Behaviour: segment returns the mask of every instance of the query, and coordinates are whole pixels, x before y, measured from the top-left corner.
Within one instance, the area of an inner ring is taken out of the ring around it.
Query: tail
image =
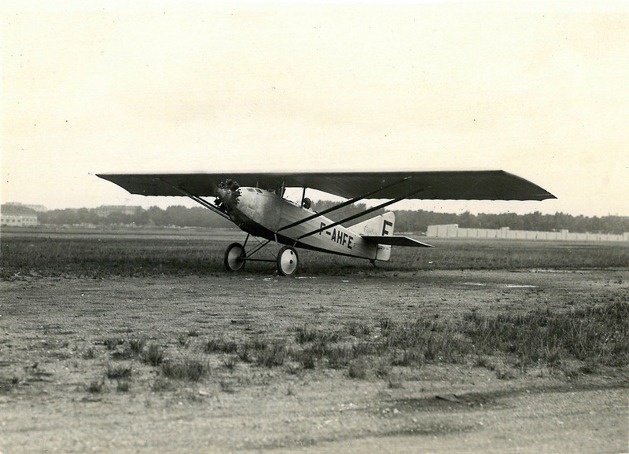
[[[377,245],[377,253],[375,259],[382,261],[388,261],[390,258],[392,246],[419,247],[433,247],[430,245],[406,236],[399,236],[393,235],[395,223],[395,215],[391,212],[387,212],[382,215],[377,216],[361,223],[352,226],[351,229],[362,237],[366,241]]]
[[[393,236],[395,221],[395,214],[392,212],[386,212],[382,215],[379,215],[351,227],[351,230],[362,236],[366,240],[377,244],[378,246],[375,260],[386,261],[390,259],[392,245],[386,244],[381,244],[380,241],[386,240],[381,237]]]

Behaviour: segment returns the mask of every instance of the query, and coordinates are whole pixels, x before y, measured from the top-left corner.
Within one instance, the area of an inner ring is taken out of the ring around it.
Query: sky
[[[629,2],[434,2],[226,2],[156,1],[152,2],[92,1],[38,2],[21,0],[2,2],[0,53],[1,201],[42,204],[49,208],[92,207],[103,205],[195,205],[186,199],[133,196],[113,184],[95,177],[96,173],[255,171],[507,170],[540,185],[559,199],[540,202],[464,202],[442,201],[403,202],[391,208],[462,212],[560,212],[586,216],[629,215]]]

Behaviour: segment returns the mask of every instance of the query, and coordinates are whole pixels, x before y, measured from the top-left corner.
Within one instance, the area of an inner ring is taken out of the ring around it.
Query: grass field
[[[7,280],[16,275],[70,276],[91,277],[173,275],[200,275],[223,271],[223,253],[228,244],[235,241],[243,242],[246,236],[237,230],[166,229],[156,230],[43,230],[18,229],[11,231],[3,231],[1,247],[1,277]],[[395,248],[390,263],[379,262],[379,268],[389,271],[442,270],[470,269],[475,270],[620,268],[629,266],[629,243],[585,243],[534,241],[498,241],[430,239],[435,249]],[[300,251],[302,274],[319,275],[338,275],[372,271],[367,261],[341,257],[307,251]],[[273,264],[258,264],[251,262],[246,265],[249,273],[274,273]],[[270,245],[267,256],[272,259],[278,248]]]
[[[0,436],[0,450],[11,452],[26,447],[71,450],[175,450],[184,446],[204,450],[300,448],[332,441],[415,434],[442,444],[454,433],[463,447],[515,449],[507,440],[522,440],[521,420],[540,422],[529,430],[557,438],[562,432],[539,416],[568,419],[577,448],[606,446],[608,452],[626,449],[626,393],[629,358],[629,247],[625,244],[462,241],[434,241],[436,249],[394,250],[393,260],[374,269],[368,262],[299,251],[303,266],[295,279],[278,277],[272,263],[250,263],[242,274],[222,271],[222,251],[230,242],[244,239],[237,231],[172,230],[143,231],[3,231],[0,384],[0,421],[6,437]],[[496,434],[488,443],[477,421],[501,421],[513,417],[514,430],[492,422]],[[609,398],[598,427],[589,410]],[[579,394],[570,401],[584,403],[578,411],[562,400],[567,390]],[[550,450],[573,446],[568,432]],[[109,441],[98,449],[92,437],[96,432]],[[62,426],[49,419],[49,413],[65,418]],[[532,408],[529,393],[541,396]],[[401,438],[399,447],[408,447],[409,438]],[[105,427],[117,433],[108,438]],[[589,442],[573,435],[587,434]],[[530,440],[532,451],[541,445]]]

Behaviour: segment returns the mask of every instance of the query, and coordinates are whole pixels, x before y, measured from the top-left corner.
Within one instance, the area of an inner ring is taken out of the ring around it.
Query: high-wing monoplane
[[[96,176],[115,183],[133,194],[149,196],[186,196],[215,213],[231,221],[248,234],[244,244],[233,243],[225,250],[224,263],[226,270],[235,271],[242,270],[247,261],[276,261],[278,274],[290,276],[296,272],[299,262],[297,248],[365,259],[372,262],[389,260],[392,246],[432,247],[411,237],[394,235],[395,215],[390,211],[349,227],[343,225],[405,199],[510,200],[543,200],[555,197],[544,189],[522,178],[503,171],[442,171],[412,172],[361,172],[275,173],[232,172],[171,174],[100,174]],[[308,189],[318,190],[347,199],[330,208],[317,212],[311,210],[311,201],[305,196]],[[376,205],[338,221],[332,221],[326,215],[362,200],[379,200]],[[272,241],[284,245],[274,260],[253,258],[259,251]],[[285,198],[286,188],[302,188],[301,201],[294,202]],[[246,250],[250,235],[262,239],[258,244]]]

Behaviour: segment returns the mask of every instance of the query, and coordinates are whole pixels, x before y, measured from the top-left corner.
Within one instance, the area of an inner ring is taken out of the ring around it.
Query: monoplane
[[[477,200],[541,200],[555,198],[551,193],[521,177],[500,171],[421,171],[399,172],[324,172],[280,173],[238,172],[164,174],[100,174],[96,176],[117,184],[131,193],[147,196],[186,196],[220,216],[231,221],[247,234],[244,244],[232,243],[227,247],[224,257],[225,268],[230,271],[242,270],[248,261],[271,261],[276,263],[278,273],[287,276],[295,275],[299,264],[297,248],[365,259],[373,262],[390,260],[392,246],[431,247],[430,245],[407,236],[394,235],[395,217],[394,212],[386,212],[359,223],[346,227],[352,221],[406,199]],[[346,199],[332,207],[318,212],[313,211],[306,193],[310,188]],[[376,204],[357,213],[332,222],[326,215],[363,200],[378,200]],[[273,260],[253,257],[272,241],[283,245]],[[287,188],[301,188],[301,199],[297,202],[286,199],[285,194]],[[250,235],[262,239],[247,250]]]

